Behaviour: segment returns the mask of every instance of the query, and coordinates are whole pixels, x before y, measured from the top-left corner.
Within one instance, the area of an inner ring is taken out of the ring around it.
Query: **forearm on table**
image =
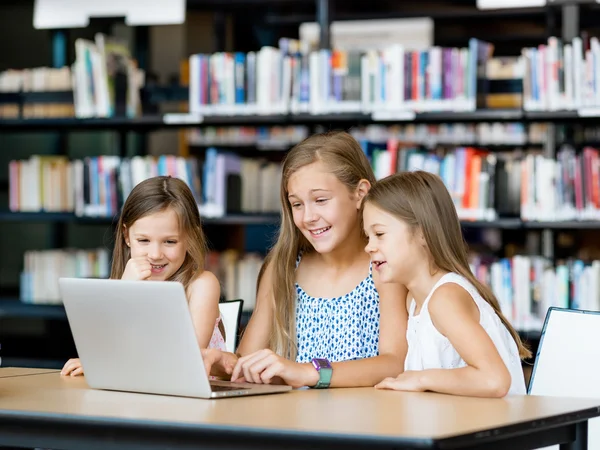
[[[456,395],[482,397],[501,397],[505,395],[511,383],[506,384],[506,380],[502,374],[496,374],[484,371],[471,366],[466,367],[451,369],[430,369],[421,371],[420,378],[421,385],[425,390]]]
[[[371,387],[378,383],[387,377],[396,377],[404,370],[404,361],[399,356],[391,354],[386,354],[373,357],[355,360],[332,363],[333,371],[330,387]]]

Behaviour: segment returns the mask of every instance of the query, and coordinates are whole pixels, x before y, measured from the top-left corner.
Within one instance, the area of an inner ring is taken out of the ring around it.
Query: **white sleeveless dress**
[[[434,291],[440,286],[447,283],[454,283],[464,288],[471,296],[477,305],[480,312],[480,323],[492,340],[511,375],[512,380],[508,395],[525,395],[526,391],[523,371],[516,343],[509,332],[493,309],[482,297],[474,286],[464,277],[455,273],[448,273],[438,280],[427,297],[418,315],[414,315],[416,304],[413,299],[410,306],[407,332],[408,350],[405,362],[405,370],[445,369],[459,368],[468,366],[451,344],[449,340],[436,329],[431,319],[428,309],[428,303]]]

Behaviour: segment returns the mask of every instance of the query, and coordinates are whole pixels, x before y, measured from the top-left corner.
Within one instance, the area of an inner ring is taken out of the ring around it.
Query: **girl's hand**
[[[402,391],[422,392],[426,390],[421,383],[421,375],[419,371],[405,371],[395,378],[386,378],[376,385],[375,386],[376,389],[386,389]]]
[[[232,374],[238,358],[235,354],[228,352],[224,352],[218,349],[210,348],[201,350],[203,360],[207,375],[209,376],[226,377]]]
[[[68,360],[61,371],[61,375],[66,376],[71,375],[69,376],[74,376],[83,375],[83,368],[79,358],[74,358]]]
[[[317,384],[319,380],[319,375],[315,368],[310,364],[292,362],[286,359],[281,357],[270,350],[265,349],[243,357],[239,359],[232,373],[231,380],[235,382],[246,381],[246,382],[262,384],[276,384],[280,379],[286,384],[296,388],[304,386],[313,386]]]
[[[121,280],[133,280],[135,281],[148,279],[151,275],[151,265],[145,255],[140,257],[132,258],[128,261]]]

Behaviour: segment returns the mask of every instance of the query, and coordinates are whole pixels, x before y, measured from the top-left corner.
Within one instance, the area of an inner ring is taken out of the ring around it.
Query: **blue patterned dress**
[[[335,362],[373,357],[378,355],[380,313],[379,308],[379,296],[372,277],[372,267],[368,276],[350,292],[342,296],[334,298],[311,297],[296,283],[297,300],[296,311],[296,319],[298,350],[296,362],[303,363],[309,362],[314,358],[326,358],[331,362]],[[296,266],[300,263],[299,255]]]

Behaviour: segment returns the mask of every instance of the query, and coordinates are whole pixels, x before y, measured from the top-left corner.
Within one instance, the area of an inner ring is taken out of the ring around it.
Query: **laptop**
[[[91,388],[201,398],[223,398],[286,392],[292,390],[291,386],[253,384],[211,380],[207,375],[194,330],[183,285],[177,282],[159,281],[137,281],[71,278],[59,278],[59,288],[78,355],[83,365],[86,381]]]
[[[541,333],[527,392],[530,395],[556,395],[574,398],[584,396],[589,397],[600,396],[597,379],[600,372],[600,347],[591,344],[600,340],[600,311],[595,311],[555,307],[550,307],[547,312]]]

